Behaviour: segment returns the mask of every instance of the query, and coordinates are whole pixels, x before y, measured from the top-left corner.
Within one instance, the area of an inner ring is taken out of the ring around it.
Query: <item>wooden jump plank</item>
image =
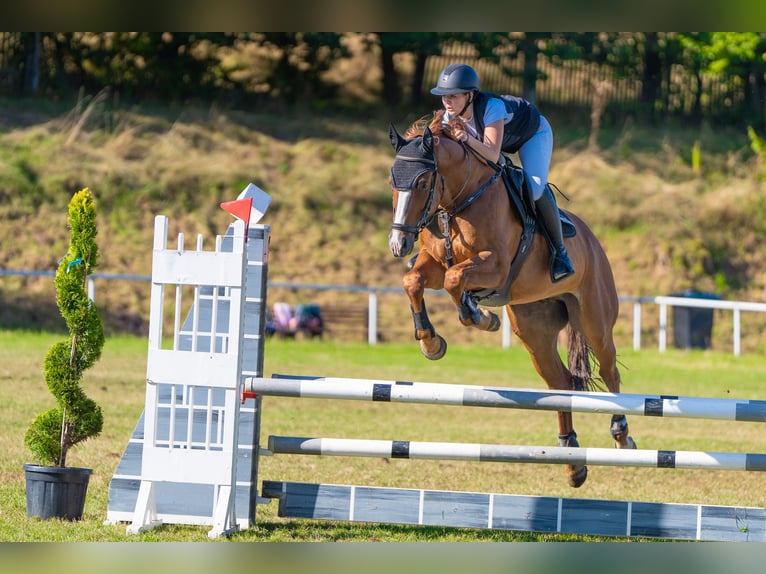
[[[393,488],[275,481],[262,481],[262,497],[279,499],[278,516],[329,520],[451,527],[480,528],[604,536],[719,541],[766,541],[766,509],[759,508],[583,499]]]

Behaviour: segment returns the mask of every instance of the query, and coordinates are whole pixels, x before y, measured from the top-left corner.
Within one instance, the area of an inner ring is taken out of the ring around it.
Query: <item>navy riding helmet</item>
[[[465,64],[450,64],[440,72],[436,87],[431,89],[431,93],[438,96],[478,91],[480,88],[479,76],[472,67]]]

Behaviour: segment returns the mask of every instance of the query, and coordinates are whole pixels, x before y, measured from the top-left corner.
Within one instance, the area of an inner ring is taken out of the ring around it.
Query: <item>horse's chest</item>
[[[477,212],[483,216],[482,221],[474,221],[472,216],[476,216],[477,211],[472,209],[463,216],[458,216],[451,219],[449,223],[449,235],[447,239],[443,225],[425,230],[422,237],[426,248],[432,256],[446,265],[449,258],[455,264],[460,263],[473,257],[482,252],[491,252],[502,260],[506,259],[519,241],[519,230],[515,229],[511,217],[499,210],[493,210]]]
[[[490,247],[489,245],[483,245],[476,242],[475,237],[473,233],[468,233],[461,229],[450,229],[449,240],[442,234],[438,235],[431,233],[428,234],[428,238],[425,243],[428,250],[435,258],[443,262],[449,257],[453,259],[455,263],[461,262]]]

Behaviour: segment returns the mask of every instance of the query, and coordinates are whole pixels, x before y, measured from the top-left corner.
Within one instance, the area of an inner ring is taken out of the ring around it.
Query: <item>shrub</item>
[[[103,424],[102,409],[93,400],[86,396],[79,384],[83,372],[99,359],[104,342],[102,323],[95,302],[88,300],[86,286],[88,276],[97,265],[99,254],[95,238],[97,234],[95,205],[89,189],[85,188],[76,193],[69,202],[68,219],[70,230],[70,245],[66,256],[60,261],[55,278],[57,304],[69,330],[68,338],[52,345],[44,360],[43,369],[46,383],[57,402],[57,407],[39,415],[25,434],[25,444],[43,464],[64,467],[69,448],[99,434]]]

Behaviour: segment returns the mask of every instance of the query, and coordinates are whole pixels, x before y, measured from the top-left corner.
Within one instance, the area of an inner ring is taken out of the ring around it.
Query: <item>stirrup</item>
[[[562,252],[556,250],[550,270],[551,279],[554,283],[562,280],[575,272],[570,260],[566,251]]]

